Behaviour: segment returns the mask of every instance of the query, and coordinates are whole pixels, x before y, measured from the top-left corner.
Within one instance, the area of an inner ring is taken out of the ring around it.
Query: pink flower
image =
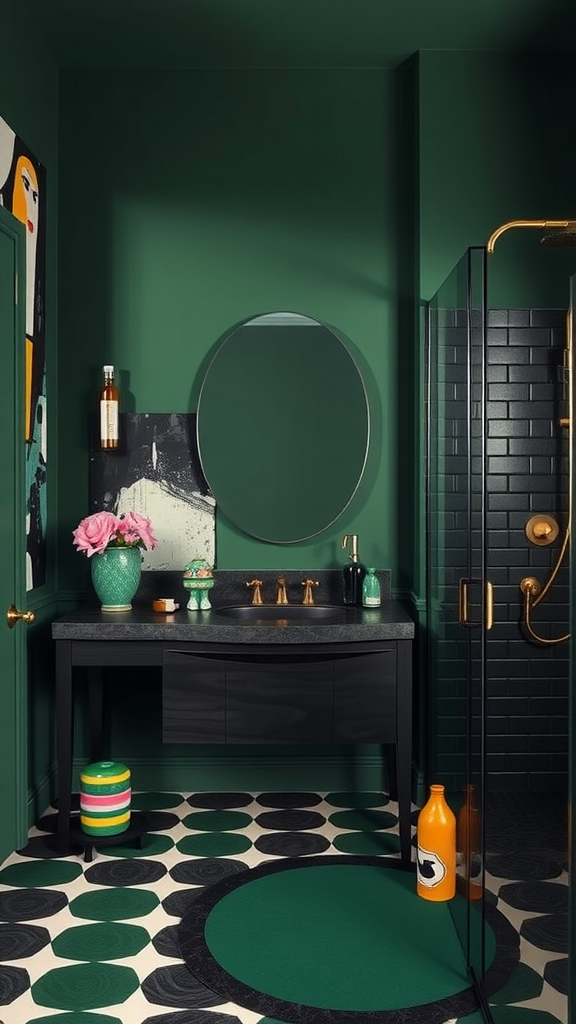
[[[92,515],[82,520],[79,525],[73,532],[74,539],[73,543],[79,551],[84,553],[89,557],[96,553],[102,553],[113,539],[115,537],[118,521],[117,517],[112,513],[103,511]]]
[[[119,517],[110,512],[103,511],[84,518],[73,532],[74,544],[79,551],[90,557],[96,553],[101,554],[109,547],[136,547],[150,549],[155,547],[157,542],[153,534],[150,519],[133,511],[129,511]]]
[[[153,549],[157,542],[155,537],[152,532],[151,522],[149,518],[141,515],[133,511],[129,511],[123,515],[120,519],[117,527],[119,535],[123,536],[126,544],[139,544],[147,549]]]

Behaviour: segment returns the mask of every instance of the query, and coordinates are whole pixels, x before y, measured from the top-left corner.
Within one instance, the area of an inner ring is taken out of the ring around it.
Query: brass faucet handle
[[[248,587],[253,587],[252,605],[262,605],[263,601],[261,593],[262,580],[258,579],[254,579],[250,581],[245,581],[245,585]]]
[[[307,579],[302,582],[302,586],[305,587],[304,595],[302,604],[306,605],[313,605],[314,603],[313,592],[312,588],[319,585],[318,581],[311,579]]]
[[[287,586],[286,579],[282,576],[277,578],[277,589],[276,604],[281,605],[286,605],[289,603],[287,593]]]

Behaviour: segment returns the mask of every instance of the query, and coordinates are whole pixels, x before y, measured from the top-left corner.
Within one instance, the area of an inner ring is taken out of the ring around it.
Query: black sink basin
[[[339,607],[326,605],[277,605],[249,605],[227,606],[214,609],[218,614],[247,623],[262,624],[272,623],[276,621],[287,622],[336,622],[341,619],[342,611]]]

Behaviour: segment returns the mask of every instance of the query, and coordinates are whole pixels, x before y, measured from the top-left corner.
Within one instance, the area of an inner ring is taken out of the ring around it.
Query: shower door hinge
[[[493,586],[491,582],[485,581],[484,586],[483,617],[476,619],[470,618],[469,609],[469,587],[474,585],[482,587],[482,581],[477,579],[460,578],[459,583],[459,606],[458,615],[460,625],[468,628],[475,627],[483,627],[487,630],[491,629],[493,625]],[[477,606],[480,608],[480,601]]]

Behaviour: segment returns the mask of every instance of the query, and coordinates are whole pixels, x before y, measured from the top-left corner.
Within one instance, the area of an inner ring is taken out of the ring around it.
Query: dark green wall
[[[61,78],[61,357],[75,381],[61,410],[61,559],[63,587],[74,586],[81,568],[69,542],[71,530],[86,512],[87,412],[93,406],[103,360],[119,366],[124,406],[139,412],[194,411],[204,369],[219,340],[235,323],[260,312],[283,309],[301,312],[335,327],[347,338],[372,384],[374,437],[365,479],[351,506],[335,527],[306,544],[283,546],[259,543],[238,532],[219,515],[217,531],[217,559],[219,568],[310,568],[342,565],[341,538],[346,531],[359,533],[361,557],[398,575],[396,486],[399,395],[396,317],[396,159],[393,74],[386,71],[281,70],[117,73],[67,72]],[[297,392],[287,416],[302,415]]]
[[[284,308],[298,310],[336,327],[349,340],[375,393],[373,441],[365,479],[352,504],[334,528],[307,543],[280,547],[251,540],[218,516],[217,557],[220,568],[331,567],[341,562],[340,538],[348,529],[359,533],[363,559],[392,570],[394,588],[421,596],[423,573],[422,519],[422,353],[418,340],[418,303],[430,298],[469,245],[483,244],[497,225],[512,218],[571,215],[574,144],[567,129],[576,75],[570,68],[537,55],[528,57],[426,50],[397,70],[230,70],[123,72],[67,71],[61,75],[61,276],[62,308],[60,349],[63,365],[72,366],[75,384],[61,410],[61,588],[73,590],[85,576],[69,543],[70,531],[87,509],[87,412],[93,406],[103,360],[120,367],[124,407],[137,411],[194,411],[203,371],[219,340],[234,323],[261,311]],[[490,266],[490,305],[560,305],[567,300],[567,280],[576,256],[540,248],[538,232],[513,232],[501,238]]]
[[[468,246],[484,245],[496,227],[514,219],[573,219],[576,215],[576,191],[574,169],[576,162],[576,137],[572,129],[576,79],[573,61],[561,60],[559,55],[432,51],[419,53],[421,266],[421,294],[426,300],[433,296]],[[560,307],[568,305],[567,276],[576,271],[576,251],[554,251],[540,247],[538,230],[516,230],[502,236],[489,263],[489,306],[511,308]]]
[[[264,70],[109,73],[68,71],[61,76],[61,360],[74,384],[60,410],[61,534],[61,587],[71,592],[85,576],[85,561],[72,551],[70,532],[87,510],[88,412],[94,405],[103,361],[119,366],[124,407],[141,412],[194,411],[204,370],[220,339],[234,324],[263,311],[286,309],[300,312],[335,327],[346,338],[364,373],[371,399],[373,437],[366,474],[354,502],[336,526],[308,543],[283,546],[260,543],[239,533],[219,514],[217,520],[217,560],[219,568],[328,568],[344,563],[341,535],[357,531],[363,560],[391,570],[396,587],[412,579],[413,532],[406,531],[407,564],[400,565],[398,538],[413,499],[399,493],[399,437],[405,437],[402,421],[412,419],[412,403],[401,402],[397,301],[397,239],[403,219],[398,197],[411,208],[412,194],[399,191],[399,96],[392,71]],[[204,749],[168,751],[159,744],[158,680],[146,684],[144,737],[135,750],[128,722],[120,723],[114,749],[131,760],[138,782],[180,768],[181,779],[193,777],[196,785],[222,785],[222,770],[235,778],[296,780],[346,782],[340,771],[360,771],[362,762],[336,751],[250,751],[217,753]],[[296,391],[288,417],[303,415]],[[379,765],[379,754],[368,752],[368,764]]]
[[[16,4],[0,0],[0,115],[31,149],[47,169],[47,222],[46,333],[48,439],[47,491],[48,515],[47,558],[47,584],[29,594],[28,605],[35,613],[35,624],[27,627],[29,716],[28,783],[30,821],[43,812],[54,789],[53,670],[53,646],[50,634],[50,623],[57,613],[57,598],[55,578],[56,554],[55,541],[58,505],[57,413],[58,397],[57,322],[58,313],[57,268],[58,226],[58,70],[34,27],[21,13]]]

